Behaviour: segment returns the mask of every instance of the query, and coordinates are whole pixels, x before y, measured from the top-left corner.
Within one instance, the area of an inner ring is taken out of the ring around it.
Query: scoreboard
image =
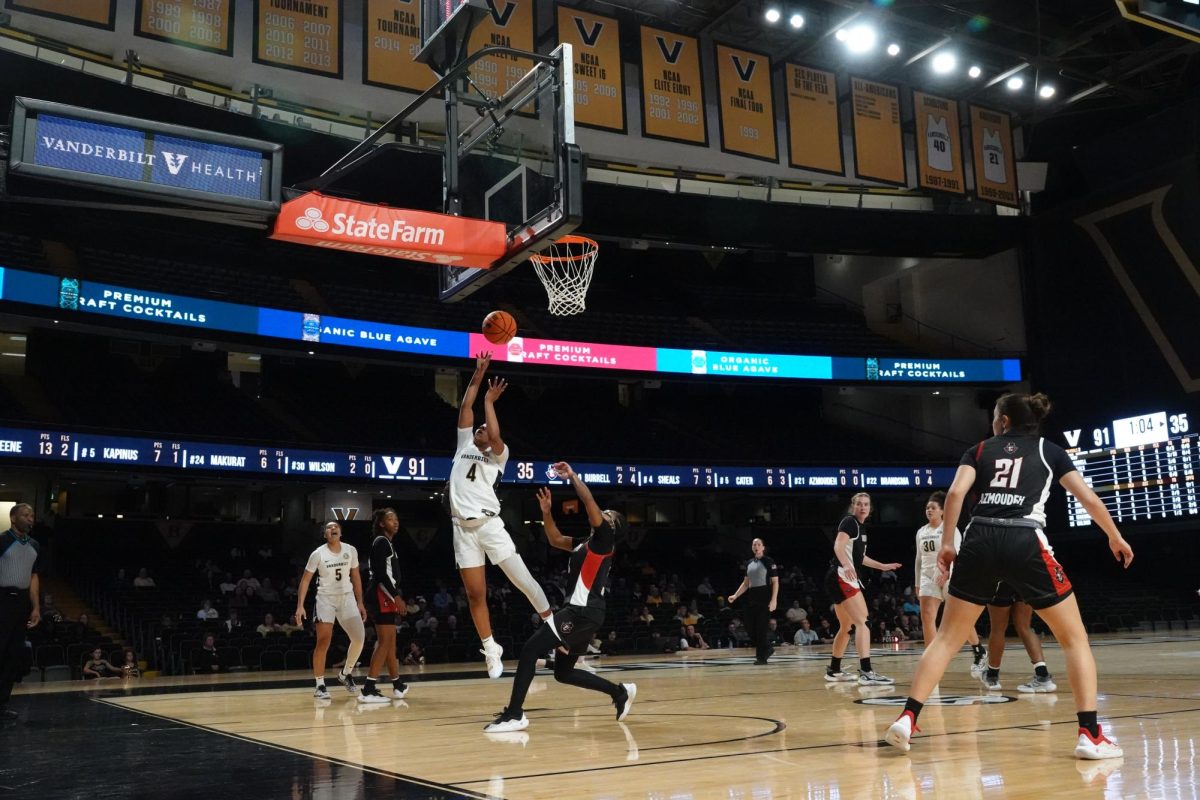
[[[1197,496],[1196,475],[1200,468],[1200,433],[1191,430],[1189,416],[1184,412],[1156,411],[1110,421],[1108,425],[1091,428],[1089,441],[1083,441],[1083,429],[1064,431],[1069,454],[1085,481],[1102,500],[1117,524],[1168,520],[1183,520],[1200,516],[1200,503]],[[1074,496],[1068,495],[1068,523],[1072,528],[1094,524],[1091,517]]]

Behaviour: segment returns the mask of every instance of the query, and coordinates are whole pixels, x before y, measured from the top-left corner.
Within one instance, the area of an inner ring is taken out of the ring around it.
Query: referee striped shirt
[[[40,571],[40,551],[38,543],[31,537],[20,538],[11,528],[0,537],[0,587],[28,589],[31,583],[31,575]]]

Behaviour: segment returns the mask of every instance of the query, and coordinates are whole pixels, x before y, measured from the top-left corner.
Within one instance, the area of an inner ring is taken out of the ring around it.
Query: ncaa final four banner
[[[626,132],[623,71],[618,20],[560,5],[557,10],[557,41],[571,44],[573,49],[575,98],[575,120],[578,125],[622,133]]]
[[[437,76],[429,66],[413,60],[421,45],[420,32],[421,3],[417,0],[366,0],[364,11],[363,38],[363,82],[369,85],[418,93],[424,92],[436,82]]]
[[[341,44],[342,32],[342,0],[256,0],[254,11],[254,62],[272,66],[332,78],[341,78],[343,65]]]
[[[894,85],[851,77],[852,110],[851,114],[855,160],[855,175],[862,179],[902,186],[907,186],[907,176],[901,119],[901,111],[899,89]]]
[[[966,193],[961,145],[961,133],[957,101],[914,91],[913,95],[918,181],[919,187],[961,194]]]
[[[471,33],[469,44],[469,53],[473,54],[487,46],[503,46],[530,52],[535,51],[534,34],[534,0],[490,0],[487,4],[489,12]],[[509,55],[486,56],[470,67],[471,80],[489,97],[499,97],[511,89],[533,66],[533,61]],[[535,113],[532,108],[522,109],[521,113],[531,116]]]
[[[773,162],[778,162],[778,155],[770,58],[764,54],[720,44],[715,44],[722,151]]]
[[[785,69],[789,155],[789,167],[843,176],[845,169],[842,147],[842,136],[837,82],[835,73],[798,64],[787,63]]]
[[[230,57],[233,52],[233,33],[235,3],[231,0],[138,0],[136,7],[135,24],[135,35]]]
[[[10,10],[28,13],[109,30],[115,30],[116,0],[6,0],[5,7]]]
[[[698,39],[649,27],[641,26],[641,60],[642,136],[704,146],[708,145],[707,119]]]
[[[1010,115],[971,104],[969,113],[976,193],[979,199],[1010,207],[1019,208],[1019,200],[1015,169],[1015,158]]]

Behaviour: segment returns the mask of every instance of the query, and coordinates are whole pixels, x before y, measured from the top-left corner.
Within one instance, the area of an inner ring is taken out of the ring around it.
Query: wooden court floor
[[[613,681],[638,683],[638,697],[626,723],[616,723],[608,698],[555,683],[550,673],[539,673],[526,706],[529,730],[492,738],[481,729],[506,702],[512,673],[494,681],[461,667],[426,668],[414,678],[408,699],[381,706],[362,706],[331,680],[332,701],[313,701],[310,684],[293,673],[265,675],[112,683],[66,693],[105,714],[105,729],[128,726],[196,737],[188,749],[218,762],[203,770],[159,771],[168,777],[150,797],[191,796],[188,781],[200,780],[206,795],[250,796],[231,783],[228,758],[250,758],[266,776],[277,758],[287,759],[291,791],[274,795],[265,785],[256,796],[324,797],[669,798],[947,798],[1099,797],[1196,798],[1200,791],[1196,764],[1200,739],[1200,640],[1193,634],[1099,638],[1094,644],[1101,677],[1100,716],[1106,730],[1126,750],[1123,760],[1080,763],[1072,755],[1077,722],[1060,651],[1049,643],[1046,657],[1060,689],[1055,695],[1025,695],[1015,689],[1029,677],[1029,662],[1018,642],[1008,642],[1000,692],[983,693],[969,676],[967,654],[959,655],[920,719],[922,731],[907,756],[879,742],[885,728],[896,716],[921,647],[899,646],[874,653],[874,668],[898,679],[896,688],[826,683],[822,677],[829,649],[783,648],[768,666],[755,666],[744,650],[604,661],[600,673]],[[21,690],[28,695],[26,747],[37,732],[38,701],[49,701],[49,693]]]

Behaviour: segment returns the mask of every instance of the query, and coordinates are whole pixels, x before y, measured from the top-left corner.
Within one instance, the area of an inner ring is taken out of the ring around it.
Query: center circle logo
[[[928,699],[923,705],[928,706],[961,706],[997,704],[1016,702],[1016,698],[1002,695],[961,695],[943,694]],[[855,704],[901,707],[905,705],[907,698],[902,696],[885,696],[881,697],[871,697],[855,700]]]
[[[303,216],[296,218],[295,223],[296,227],[302,230],[312,230],[323,233],[329,230],[329,223],[322,218],[322,213],[320,209],[315,207],[309,207],[305,211]]]

